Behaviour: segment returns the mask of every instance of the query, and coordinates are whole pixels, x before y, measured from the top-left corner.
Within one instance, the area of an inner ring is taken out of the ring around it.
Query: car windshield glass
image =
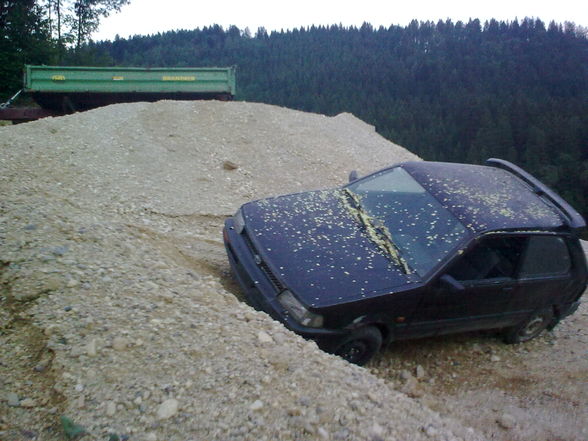
[[[363,211],[367,213],[374,225],[384,227],[389,233],[389,237],[399,251],[401,256],[415,272],[422,276],[427,273],[453,249],[469,235],[466,229],[451,212],[446,209],[407,172],[402,167],[395,167],[357,181],[345,187],[356,195]]]

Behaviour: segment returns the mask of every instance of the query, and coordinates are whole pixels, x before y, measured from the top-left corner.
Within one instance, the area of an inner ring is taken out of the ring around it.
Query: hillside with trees
[[[555,188],[579,210],[588,216],[588,42],[586,29],[570,23],[548,25],[537,19],[507,22],[471,20],[467,22],[412,22],[408,25],[374,28],[367,23],[360,27],[323,26],[273,32],[261,28],[253,35],[247,30],[214,26],[193,30],[182,30],[83,45],[70,44],[62,59],[62,63],[124,66],[238,66],[238,99],[261,102],[330,115],[348,111],[374,125],[379,133],[429,160],[480,162],[491,156],[507,159],[522,166]]]
[[[376,126],[378,132],[429,160],[480,162],[493,155],[519,164],[557,189],[580,210],[588,215],[588,42],[585,31],[572,25],[545,24],[539,20],[526,19],[507,23],[493,20],[482,25],[477,19],[467,23],[446,21],[418,23],[414,21],[406,27],[374,28],[366,23],[360,28],[336,26],[311,28],[269,33],[260,28],[254,36],[233,27],[227,30],[214,26],[200,30],[170,32],[158,35],[103,42],[91,47],[97,51],[107,51],[114,65],[170,66],[238,65],[239,99],[257,101],[331,115],[347,111]]]

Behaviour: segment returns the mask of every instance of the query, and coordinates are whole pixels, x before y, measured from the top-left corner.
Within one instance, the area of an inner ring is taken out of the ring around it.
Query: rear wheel
[[[370,326],[359,329],[351,334],[345,339],[341,343],[335,350],[334,354],[339,356],[349,362],[361,366],[368,362],[379,350],[382,344],[382,334],[376,327]]]
[[[549,308],[534,313],[526,320],[511,328],[506,329],[504,336],[505,343],[513,344],[525,342],[537,337],[541,332],[549,326],[553,319],[553,310]]]

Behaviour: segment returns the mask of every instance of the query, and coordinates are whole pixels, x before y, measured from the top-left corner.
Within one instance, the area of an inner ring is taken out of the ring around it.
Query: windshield
[[[361,208],[365,212],[376,227],[383,227],[393,244],[398,250],[401,256],[415,272],[422,276],[426,274],[468,235],[466,228],[407,172],[400,166],[376,174],[348,185],[346,189],[354,193]]]

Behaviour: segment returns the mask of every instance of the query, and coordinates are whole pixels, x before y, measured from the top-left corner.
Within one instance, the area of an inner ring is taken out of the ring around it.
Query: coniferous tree
[[[586,29],[570,24],[543,23],[535,18],[509,22],[493,20],[483,23],[478,20],[425,22],[412,21],[408,26],[374,27],[367,23],[359,27],[321,26],[269,32],[261,27],[254,33],[233,26],[226,30],[217,25],[189,31],[185,30],[104,42],[82,44],[74,51],[63,36],[67,53],[63,62],[131,66],[238,66],[238,99],[263,102],[330,115],[349,112],[375,126],[378,132],[427,159],[437,160],[481,162],[491,155],[510,160],[526,168],[562,193],[577,208],[588,214],[588,50]],[[62,36],[72,32],[64,25]],[[62,0],[62,5],[71,5],[73,0]]]
[[[48,22],[45,18],[43,9],[36,4],[35,0],[0,0],[0,98],[5,99],[12,95],[22,87],[22,70],[25,63],[46,63],[53,59],[54,47],[50,39]]]

